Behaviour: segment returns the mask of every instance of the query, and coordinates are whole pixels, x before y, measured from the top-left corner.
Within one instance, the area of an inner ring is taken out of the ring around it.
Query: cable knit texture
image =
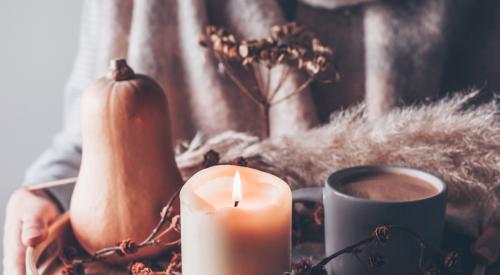
[[[498,106],[495,101],[464,110],[466,104],[474,97],[475,93],[460,95],[428,105],[395,109],[383,117],[376,120],[369,119],[367,105],[360,105],[333,115],[331,121],[327,125],[296,135],[266,140],[262,141],[256,137],[242,133],[227,132],[207,140],[199,137],[193,141],[188,149],[178,156],[177,160],[186,178],[193,172],[199,169],[204,154],[212,148],[221,154],[221,162],[228,162],[240,156],[247,158],[250,167],[267,171],[285,179],[294,188],[323,185],[328,175],[335,170],[357,165],[394,165],[415,168],[435,174],[447,183],[449,191],[447,214],[448,220],[468,234],[475,235],[485,226],[491,224],[500,224],[500,125]]]

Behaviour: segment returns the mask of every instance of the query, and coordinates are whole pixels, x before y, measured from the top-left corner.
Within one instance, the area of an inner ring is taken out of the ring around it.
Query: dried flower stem
[[[239,89],[261,107],[264,117],[266,138],[270,136],[270,109],[274,105],[282,102],[306,90],[305,88],[322,73],[326,71],[329,66],[333,52],[330,48],[324,45],[314,35],[293,22],[279,26],[272,26],[269,37],[251,40],[237,40],[235,36],[223,28],[212,26],[207,26],[200,40],[200,45],[209,48],[215,55],[219,63],[225,67],[226,73]],[[286,94],[282,98],[274,100],[289,75],[292,67],[304,71],[310,78],[293,90]],[[252,65],[252,73],[258,89],[248,89],[237,76],[231,66],[235,61],[247,68],[249,73],[248,65]],[[279,65],[284,67],[278,81],[272,89],[271,85],[273,68]],[[266,71],[262,71],[261,67],[266,67]]]
[[[168,213],[172,208],[175,201],[178,197],[181,190],[177,190],[170,198],[166,205],[163,208],[160,215],[160,219],[158,223],[151,233],[143,242],[138,245],[141,245],[147,243],[148,243],[152,240],[157,236],[159,231],[167,221]],[[171,228],[174,224],[173,219],[168,229],[172,229]]]
[[[290,71],[290,66],[286,66],[285,70],[280,76],[280,78],[276,86],[273,90],[268,96],[267,98],[269,102],[272,102],[274,98],[289,75]]]
[[[363,245],[373,242],[375,239],[375,237],[371,236],[356,243],[340,250],[326,257],[319,262],[313,269],[317,267],[317,266],[321,266],[322,267],[329,263],[331,260],[341,255],[354,252],[357,248]]]
[[[417,233],[406,227],[398,225],[386,225],[384,226],[380,226],[375,229],[370,237],[368,237],[356,243],[342,249],[326,257],[319,262],[311,268],[311,274],[315,274],[324,269],[327,264],[332,260],[336,258],[341,255],[348,253],[356,253],[360,251],[360,247],[372,243],[376,242],[381,243],[385,243],[389,238],[390,233],[394,231],[399,231],[403,232],[414,239],[419,245],[420,249],[419,268],[423,268],[423,256],[424,256],[422,251],[428,247],[425,242]]]
[[[265,89],[262,92],[266,93],[267,96],[270,88],[271,80],[272,74],[271,76],[272,67],[268,66],[266,66],[267,70],[266,83]]]
[[[167,203],[163,208],[160,215],[160,220],[147,238],[139,244],[136,244],[129,240],[123,240],[117,245],[100,249],[88,257],[71,259],[72,260],[65,264],[73,265],[82,264],[103,260],[113,255],[126,256],[124,255],[133,254],[145,247],[151,246],[162,245],[167,246],[180,244],[180,239],[168,243],[164,243],[159,239],[164,235],[173,231],[177,231],[176,227],[179,222],[180,216],[178,215],[174,216],[170,221],[169,225],[165,230],[161,231],[160,230],[169,220],[169,213],[173,208],[173,204],[178,197],[180,190],[179,190],[172,195]],[[130,247],[124,247],[124,245],[130,245]]]
[[[295,96],[304,91],[307,87],[314,79],[315,78],[310,78],[300,85],[296,90],[285,96],[273,102],[272,105],[276,105],[290,98],[291,97]]]
[[[246,86],[240,81],[228,63],[222,59],[219,54],[215,54],[220,63],[223,64],[225,69],[226,69],[226,73],[230,78],[242,92],[255,102],[257,104],[262,106],[262,102],[255,96],[255,94],[248,90]]]

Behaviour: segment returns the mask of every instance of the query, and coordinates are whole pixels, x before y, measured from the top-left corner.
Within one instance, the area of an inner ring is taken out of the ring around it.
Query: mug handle
[[[292,198],[294,202],[297,201],[309,201],[313,202],[322,203],[323,201],[323,187],[305,187],[307,188],[302,188],[294,190],[292,193]]]

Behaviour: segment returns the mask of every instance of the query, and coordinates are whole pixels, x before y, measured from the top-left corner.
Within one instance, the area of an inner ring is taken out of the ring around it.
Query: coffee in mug
[[[338,190],[343,193],[351,196],[373,200],[388,201],[408,201],[424,199],[432,196],[438,193],[439,191],[435,186],[419,178],[405,174],[396,173],[377,172],[379,173],[369,173],[354,175],[343,180],[343,182],[338,185]]]
[[[324,187],[318,187],[298,189],[293,192],[294,201],[311,201],[322,202],[324,206],[325,244],[325,254],[330,255],[338,251],[370,236],[376,227],[384,225],[397,225],[409,229],[419,235],[423,241],[432,248],[440,248],[441,242],[446,205],[446,185],[438,178],[428,173],[414,169],[390,166],[357,166],[336,171],[329,176]],[[364,250],[356,255],[346,254],[332,260],[327,267],[329,275],[345,274],[354,275],[378,275],[397,274],[414,275],[421,274],[418,264],[421,249],[414,239],[410,238],[404,234],[391,234],[390,240],[383,245]],[[386,263],[381,267],[369,270],[360,261],[367,262],[374,248],[386,258]]]

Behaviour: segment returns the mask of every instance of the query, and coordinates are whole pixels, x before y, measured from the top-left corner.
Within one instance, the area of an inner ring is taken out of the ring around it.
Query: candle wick
[[[235,201],[234,203],[234,207],[238,207],[239,201]]]

